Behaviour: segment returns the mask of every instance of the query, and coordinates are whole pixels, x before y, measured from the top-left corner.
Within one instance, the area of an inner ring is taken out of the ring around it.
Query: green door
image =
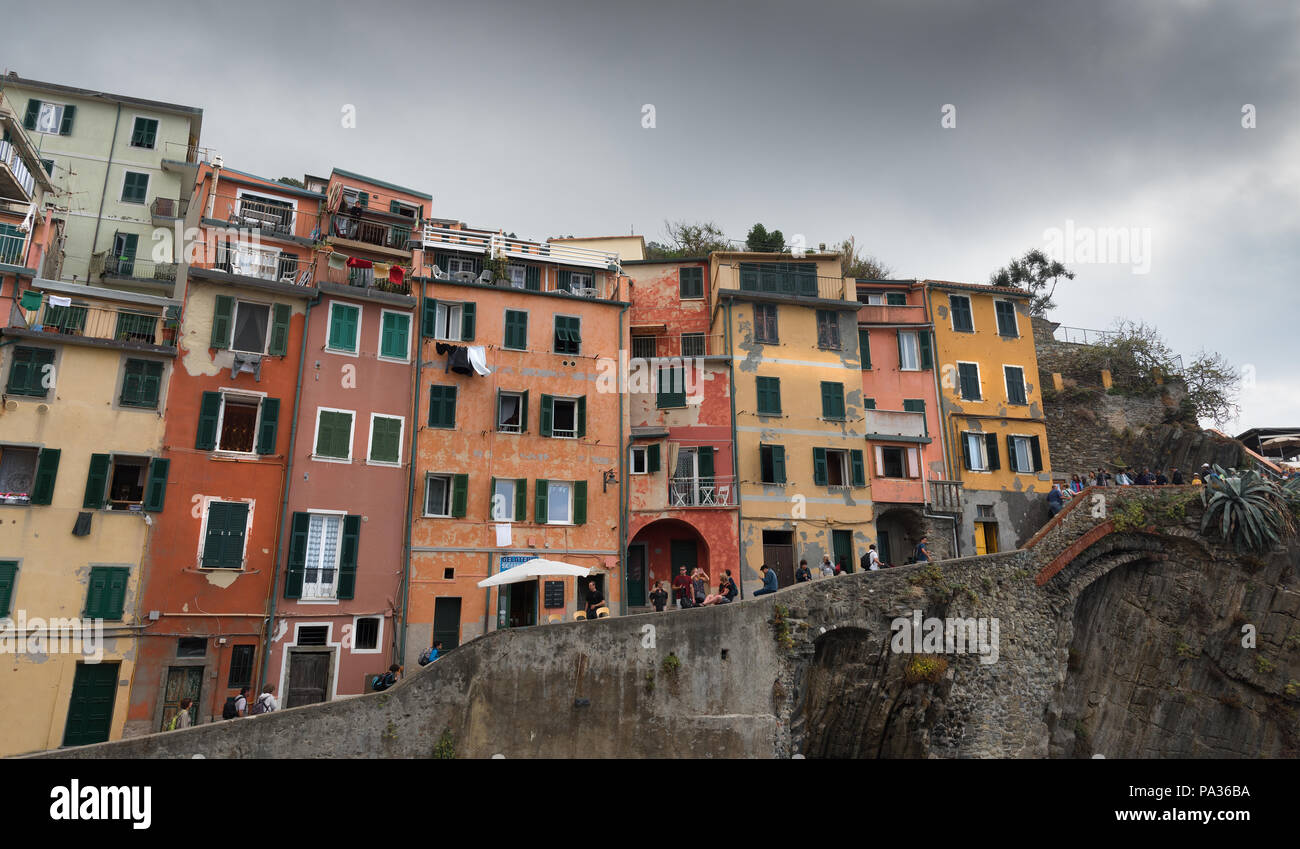
[[[104,742],[109,739],[114,701],[117,691],[119,663],[102,662],[97,664],[79,663],[77,665],[63,742],[63,746],[73,746]]]
[[[845,573],[855,571],[853,566],[854,560],[853,555],[852,532],[844,530],[832,530],[833,562],[840,565]]]
[[[642,543],[637,543],[629,546],[628,553],[627,569],[628,607],[634,607],[645,606],[647,602],[646,573],[646,545]]]
[[[670,545],[671,569],[672,578],[679,574],[679,567],[685,566],[687,576],[691,575],[697,565],[697,544],[694,539],[688,540],[671,540]]]

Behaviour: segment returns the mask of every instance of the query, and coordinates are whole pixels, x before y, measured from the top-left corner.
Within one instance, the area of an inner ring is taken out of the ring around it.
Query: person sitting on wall
[[[812,575],[807,563],[806,559],[801,559],[795,574],[795,579],[796,583],[801,582],[807,582],[812,580]]]
[[[727,584],[726,599],[727,602],[734,601],[738,595],[738,588],[732,574],[730,569],[724,570]]]
[[[726,603],[730,600],[727,595],[729,579],[724,576],[720,579],[716,594],[707,595],[700,606],[708,606]]]
[[[754,596],[764,595],[774,593],[778,588],[778,580],[775,571],[764,563],[759,569],[763,575],[763,587],[754,592]]]

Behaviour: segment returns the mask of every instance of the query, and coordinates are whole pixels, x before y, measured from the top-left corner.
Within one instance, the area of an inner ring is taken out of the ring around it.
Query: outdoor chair
[[[486,285],[492,283],[493,277],[493,272],[489,269],[483,269],[477,280],[478,283]]]
[[[606,607],[602,607],[597,609],[596,613],[598,618],[606,618],[610,616],[610,610]]]
[[[585,611],[580,610],[575,612],[574,617],[574,621],[581,620],[586,620],[587,618]]]
[[[437,264],[432,266],[433,278],[436,280],[450,280],[451,278],[450,274],[442,270]]]

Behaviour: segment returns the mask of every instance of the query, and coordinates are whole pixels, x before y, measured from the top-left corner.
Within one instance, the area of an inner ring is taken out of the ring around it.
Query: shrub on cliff
[[[1217,465],[1202,491],[1202,501],[1205,509],[1200,532],[1205,533],[1213,526],[1224,542],[1231,542],[1235,549],[1261,551],[1269,549],[1295,530],[1295,521],[1282,488],[1252,470],[1228,473]]]

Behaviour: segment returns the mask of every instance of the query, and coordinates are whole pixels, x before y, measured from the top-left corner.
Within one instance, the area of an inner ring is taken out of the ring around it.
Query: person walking
[[[1063,502],[1062,495],[1059,484],[1053,484],[1051,491],[1047,494],[1046,498],[1049,509],[1049,513],[1050,517],[1055,517],[1061,510],[1063,506]]]
[[[763,584],[762,588],[754,592],[754,596],[764,595],[774,593],[778,588],[778,580],[775,571],[764,563],[760,568],[763,578]]]
[[[1172,485],[1184,485],[1185,482],[1182,474],[1180,470],[1175,467],[1172,471]]]
[[[267,683],[262,687],[262,692],[254,703],[250,710],[250,714],[255,715],[272,712],[279,709],[279,705],[277,700],[274,695],[275,685],[271,683]]]
[[[181,730],[192,726],[192,718],[190,713],[193,703],[193,698],[186,697],[181,700],[179,707],[168,725],[168,730]]]
[[[876,571],[880,569],[880,559],[876,544],[870,544],[868,552],[869,565],[868,567],[870,571]]]
[[[914,557],[915,562],[929,562],[931,559],[928,549],[928,538],[923,536],[915,548]]]

